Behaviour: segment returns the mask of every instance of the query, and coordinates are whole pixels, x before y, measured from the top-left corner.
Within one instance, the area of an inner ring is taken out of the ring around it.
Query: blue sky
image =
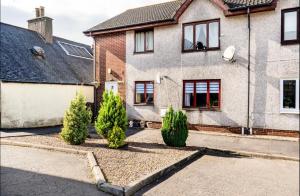
[[[92,44],[92,39],[83,35],[82,31],[86,30],[93,26],[128,9],[167,1],[169,0],[1,0],[1,22],[8,23],[13,25],[27,28],[27,20],[35,17],[35,7],[44,6],[45,8],[45,15],[54,19],[53,26],[54,35],[80,42],[88,44]]]

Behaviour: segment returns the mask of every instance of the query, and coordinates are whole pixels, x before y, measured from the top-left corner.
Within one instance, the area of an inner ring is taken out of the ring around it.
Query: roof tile
[[[1,63],[0,68],[0,80],[25,82],[52,83],[64,83],[68,84],[71,83],[90,84],[93,80],[93,61],[89,59],[80,58],[67,55],[58,43],[59,41],[81,46],[87,49],[92,54],[91,48],[87,45],[82,44],[54,36],[52,44],[47,44],[37,32],[3,23],[0,23],[1,31],[1,38],[0,59]],[[45,52],[45,59],[39,58],[33,55],[30,50],[34,46],[40,46]]]
[[[175,0],[177,1],[172,1],[164,3],[157,4],[133,9],[130,9],[114,17],[95,26],[86,31],[86,32],[106,30],[126,27],[144,24],[159,22],[170,20],[173,20],[173,18],[176,12],[180,7],[184,0]]]

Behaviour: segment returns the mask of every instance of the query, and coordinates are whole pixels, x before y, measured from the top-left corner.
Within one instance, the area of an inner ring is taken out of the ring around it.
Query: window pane
[[[204,49],[203,47],[205,46],[206,48],[207,44],[207,31],[206,26],[208,25],[204,24],[199,24],[201,25],[196,25],[196,43],[197,49],[202,50],[200,49]]]
[[[154,86],[152,83],[147,83],[146,86],[146,103],[153,103]]]
[[[154,34],[153,31],[149,31],[147,32],[146,33],[146,50],[149,51],[153,50],[153,45],[154,41],[153,43],[154,38]]]
[[[136,87],[136,103],[145,103],[144,90],[145,90],[144,88],[144,84],[142,83],[137,83],[135,89]]]
[[[209,23],[209,46],[210,48],[215,47],[219,47],[219,22],[211,22],[213,23]]]
[[[136,52],[144,52],[144,33],[142,32],[138,32],[140,33],[136,33]]]
[[[297,39],[297,12],[295,11],[293,12],[289,12],[284,14],[284,40],[293,40]]]
[[[207,83],[205,82],[197,82],[196,85],[196,106],[199,107],[206,107],[207,105],[206,106],[207,100]]]
[[[219,82],[210,82],[210,106],[213,107],[218,107],[219,105]]]
[[[283,81],[283,108],[296,108],[296,81],[294,80],[287,80]]]
[[[185,26],[184,29],[184,49],[186,50],[193,49],[193,26]]]
[[[185,83],[185,90],[184,88],[185,92],[184,90],[185,94],[184,92],[185,96],[185,106],[189,107],[192,106],[193,106],[194,96],[194,83],[190,82],[192,83]]]

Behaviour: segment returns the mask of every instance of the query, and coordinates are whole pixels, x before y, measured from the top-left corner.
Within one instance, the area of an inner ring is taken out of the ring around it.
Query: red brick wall
[[[118,33],[113,33],[109,34],[99,35],[95,37],[95,51],[96,81],[100,82],[100,86],[96,89],[97,103],[97,112],[102,98],[102,94],[105,89],[105,81],[124,81],[118,84],[120,94],[122,99],[125,100],[125,94],[126,96],[125,87],[125,74],[126,52],[126,32],[120,32]],[[109,67],[111,70],[111,74],[108,74]]]

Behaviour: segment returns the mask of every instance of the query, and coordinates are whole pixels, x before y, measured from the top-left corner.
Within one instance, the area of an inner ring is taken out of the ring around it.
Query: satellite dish
[[[225,61],[234,62],[235,62],[234,56],[235,54],[235,47],[233,46],[229,46],[224,52],[222,57]]]

